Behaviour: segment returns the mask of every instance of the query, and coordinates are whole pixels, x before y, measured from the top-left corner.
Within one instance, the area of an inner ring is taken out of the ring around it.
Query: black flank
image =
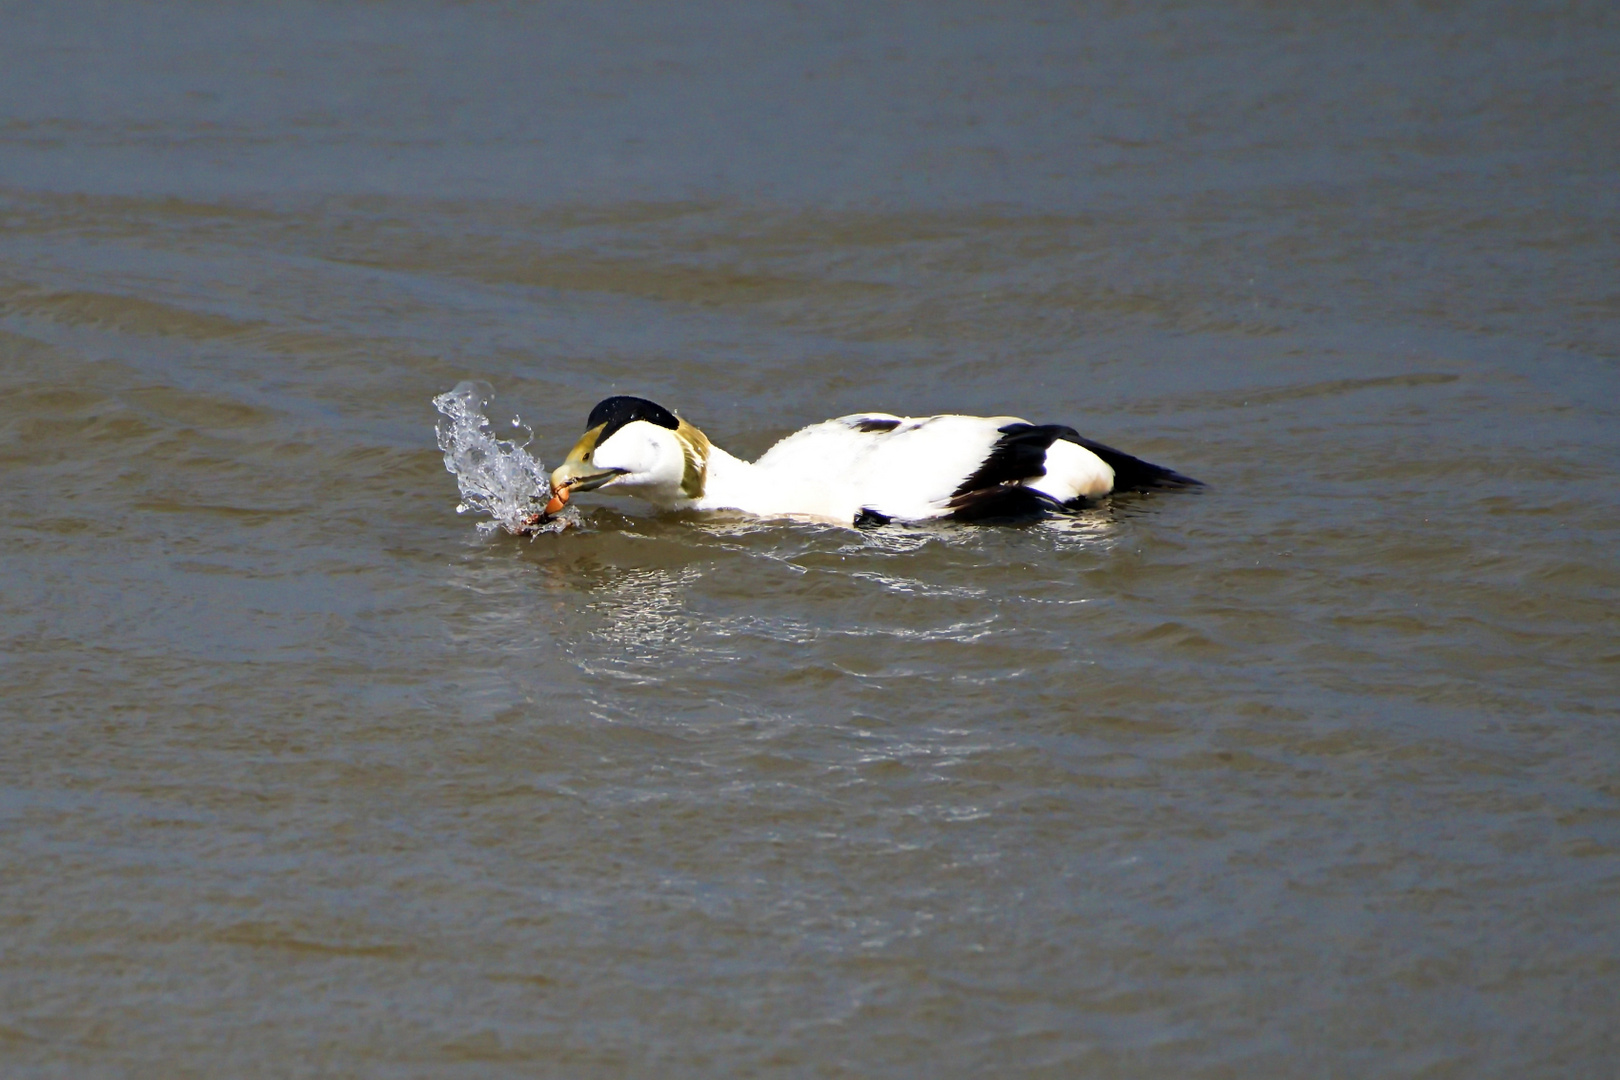
[[[621,395],[605,399],[594,407],[587,420],[586,431],[601,425],[606,425],[598,438],[598,444],[604,442],[619,429],[634,421],[646,421],[672,430],[678,428],[679,420],[673,413],[658,404],[642,398]]]
[[[858,528],[888,525],[893,521],[892,517],[878,512],[870,508],[862,508],[854,518],[853,525]]]
[[[965,493],[950,500],[952,511],[948,516],[951,520],[967,523],[1015,522],[1043,518],[1052,514],[1074,509],[1038,491],[1016,484],[1008,484]]]

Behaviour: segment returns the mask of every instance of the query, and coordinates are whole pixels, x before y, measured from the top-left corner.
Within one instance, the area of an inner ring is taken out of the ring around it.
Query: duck
[[[1016,416],[941,415],[910,417],[878,412],[857,413],[810,425],[783,438],[752,463],[731,455],[673,411],[644,398],[618,394],[602,401],[589,412],[585,431],[550,477],[553,489],[551,512],[585,491],[634,496],[661,510],[733,511],[763,518],[796,519],[858,527],[943,520],[974,523],[1007,522],[1080,511],[1113,494],[1201,486],[1200,481],[1081,436],[1072,426],[1036,425]]]

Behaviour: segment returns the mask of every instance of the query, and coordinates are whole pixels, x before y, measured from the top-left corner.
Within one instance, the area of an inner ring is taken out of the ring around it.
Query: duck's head
[[[654,401],[628,396],[614,396],[599,403],[589,414],[587,429],[551,477],[553,489],[575,493],[600,489],[615,493],[635,495],[660,504],[677,504],[703,495],[710,445],[703,433]]]

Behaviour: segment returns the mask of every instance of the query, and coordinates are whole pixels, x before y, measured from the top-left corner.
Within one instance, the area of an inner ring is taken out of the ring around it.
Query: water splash
[[[534,433],[515,416],[510,423],[519,438],[504,439],[497,436],[485,412],[494,400],[494,388],[483,381],[463,381],[432,400],[441,417],[435,426],[446,469],[456,477],[461,497],[457,513],[487,513],[493,520],[478,522],[478,531],[487,537],[500,528],[516,536],[555,533],[580,523],[580,514],[571,506],[548,518],[542,512],[552,493],[549,475],[540,461],[525,451]]]

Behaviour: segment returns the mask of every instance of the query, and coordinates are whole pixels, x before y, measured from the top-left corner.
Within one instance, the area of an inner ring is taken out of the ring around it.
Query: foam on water
[[[487,537],[499,529],[518,536],[559,532],[580,522],[578,511],[569,506],[550,519],[539,516],[552,494],[548,473],[541,462],[525,450],[534,433],[514,415],[510,425],[521,438],[499,438],[486,414],[494,399],[493,387],[483,381],[464,381],[432,400],[441,417],[436,426],[438,447],[443,451],[446,469],[457,478],[461,499],[455,510],[459,513],[487,513],[492,520],[477,523],[479,531]]]

